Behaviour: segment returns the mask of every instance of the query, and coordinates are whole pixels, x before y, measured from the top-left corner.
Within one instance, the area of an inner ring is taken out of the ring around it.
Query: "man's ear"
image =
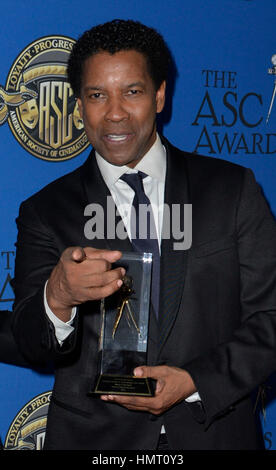
[[[80,115],[83,120],[83,109],[82,102],[81,98],[77,98],[77,102]]]
[[[166,81],[163,81],[160,86],[156,93],[156,112],[159,113],[163,110],[165,103],[165,97],[166,85]]]

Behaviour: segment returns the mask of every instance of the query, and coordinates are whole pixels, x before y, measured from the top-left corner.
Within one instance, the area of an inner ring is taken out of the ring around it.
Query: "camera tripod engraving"
[[[125,311],[126,318],[130,329],[133,325],[139,335],[140,334],[140,330],[136,322],[135,317],[130,300],[130,298],[135,292],[133,288],[133,280],[131,276],[125,275],[122,280],[123,282],[119,292],[120,296],[120,300],[119,305],[117,309],[118,311],[115,319],[113,328],[112,333],[112,338],[114,339],[118,327],[123,314]]]

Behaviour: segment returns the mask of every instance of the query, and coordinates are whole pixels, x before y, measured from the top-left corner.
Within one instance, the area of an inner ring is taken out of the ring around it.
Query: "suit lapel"
[[[159,355],[172,329],[179,309],[180,303],[184,289],[187,261],[187,250],[174,250],[174,243],[175,241],[171,235],[168,239],[162,239],[161,252],[160,292],[159,327]],[[181,204],[181,226],[183,231],[183,225],[184,211],[183,204],[191,203],[190,198],[186,160],[182,152],[172,146],[164,139],[163,143],[165,144],[167,151],[167,168],[164,203],[169,206],[171,215],[172,204]],[[164,217],[163,226],[163,231],[165,223],[168,223]]]

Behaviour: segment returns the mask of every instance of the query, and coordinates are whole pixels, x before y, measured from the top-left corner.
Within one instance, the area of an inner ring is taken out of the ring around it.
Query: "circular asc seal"
[[[89,145],[80,115],[77,103],[67,79],[67,64],[70,52],[76,41],[68,37],[55,35],[38,39],[27,46],[17,57],[10,70],[4,87],[0,86],[0,125],[7,121],[14,136],[23,148],[36,157],[50,161],[60,161],[69,159],[78,155]]]
[[[4,445],[4,450],[42,450],[44,444],[46,428],[48,409],[49,404],[52,392],[48,391],[35,397],[24,406],[15,417],[9,428]]]

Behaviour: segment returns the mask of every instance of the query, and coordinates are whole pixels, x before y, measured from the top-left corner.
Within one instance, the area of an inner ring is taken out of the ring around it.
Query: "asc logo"
[[[61,36],[48,36],[39,39],[28,45],[19,55],[13,64],[7,78],[5,87],[0,86],[0,126],[7,121],[13,134],[17,140],[29,153],[43,160],[54,161],[67,160],[81,153],[89,145],[83,126],[76,101],[71,88],[67,80],[67,63],[70,52],[75,42],[72,38]]]
[[[13,421],[7,434],[4,446],[5,450],[42,450],[44,445],[48,408],[52,392],[48,391],[34,398],[21,409]]]

